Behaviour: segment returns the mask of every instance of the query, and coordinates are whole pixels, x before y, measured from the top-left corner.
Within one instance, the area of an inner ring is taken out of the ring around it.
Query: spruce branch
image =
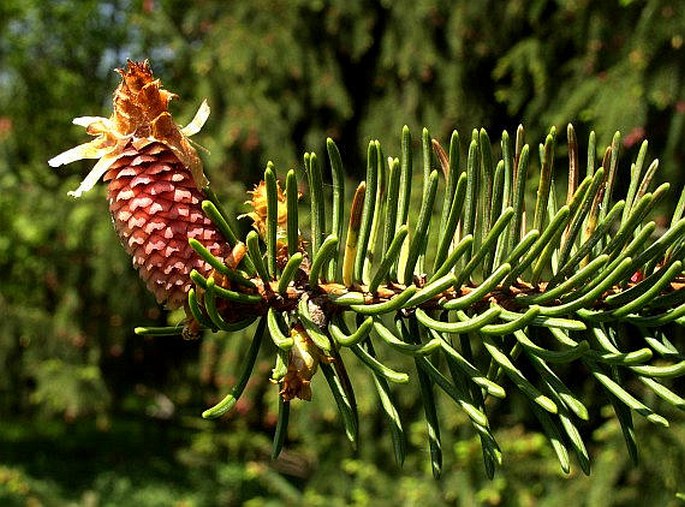
[[[189,299],[191,314],[213,329],[226,329],[229,324],[216,310],[216,299],[241,303],[243,311],[265,320],[287,369],[309,380],[319,364],[341,412],[341,420],[350,441],[356,441],[358,421],[340,350],[347,349],[369,370],[401,465],[406,451],[401,409],[393,403],[393,391],[415,378],[423,401],[433,473],[438,477],[443,464],[436,391],[443,391],[464,412],[481,440],[486,471],[492,475],[501,462],[501,452],[492,432],[487,397],[502,398],[513,390],[528,400],[565,471],[569,471],[571,453],[585,473],[590,473],[590,458],[580,425],[589,419],[589,411],[563,377],[569,363],[587,368],[599,388],[606,392],[623,429],[631,456],[638,456],[632,414],[663,427],[669,422],[641,400],[650,391],[668,405],[685,408],[682,397],[667,386],[669,379],[685,374],[684,354],[665,337],[663,325],[685,323],[685,296],[682,294],[685,221],[677,217],[660,237],[654,237],[654,223],[647,221],[655,206],[667,194],[667,183],[650,192],[657,162],[643,174],[646,144],[633,165],[627,197],[614,204],[606,197],[612,195],[617,167],[618,135],[604,155],[603,165],[594,167],[592,134],[584,179],[579,181],[578,142],[572,125],[567,126],[569,157],[566,196],[557,206],[554,161],[557,132],[553,129],[539,148],[541,169],[535,206],[526,214],[525,182],[533,170],[529,146],[523,143],[522,127],[513,148],[505,131],[500,142],[500,161],[485,130],[473,132],[464,167],[460,167],[459,137],[455,132],[446,151],[437,140],[422,136],[423,188],[415,221],[409,219],[409,201],[413,197],[411,168],[414,164],[408,128],[402,131],[402,158],[388,158],[386,171],[379,142],[369,142],[367,179],[359,184],[349,211],[350,221],[343,235],[340,154],[330,138],[327,142],[334,192],[326,197],[315,153],[304,156],[312,185],[313,239],[309,245],[302,239],[297,220],[287,219],[284,233],[275,234],[276,198],[267,199],[265,216],[256,218],[255,230],[247,236],[248,253],[260,276],[225,276],[229,268],[193,243],[196,250],[223,278],[200,280]],[[375,349],[385,348],[414,358],[415,372],[399,371],[379,360]],[[315,360],[297,373],[298,355],[290,351],[289,332],[284,327],[306,336],[303,346]],[[286,376],[273,379],[281,388],[281,411],[293,397],[308,397],[287,384]],[[297,214],[294,172],[287,173],[288,213]],[[280,415],[274,453],[287,443],[287,415]],[[439,185],[445,185],[440,213],[433,213]],[[273,166],[264,171],[267,188],[275,189]],[[427,237],[436,226],[437,248],[430,252]],[[334,220],[326,227],[325,208],[335,210]],[[634,377],[642,388],[627,387],[624,378]],[[476,366],[486,360],[492,364],[487,372]],[[139,332],[173,332],[169,328]],[[228,222],[228,217],[217,216],[218,223]],[[266,221],[265,236],[258,220]],[[637,341],[644,344],[636,349],[629,347]]]
[[[513,139],[504,131],[497,152],[484,128],[472,132],[463,158],[458,133],[452,133],[447,151],[425,128],[421,136],[421,190],[414,188],[412,138],[408,128],[402,128],[400,157],[385,158],[379,141],[368,142],[366,179],[358,184],[349,208],[344,203],[343,159],[332,139],[326,145],[332,192],[327,195],[323,166],[314,152],[303,155],[309,186],[310,231],[301,232],[296,171],[287,172],[283,194],[274,163],[267,163],[263,181],[250,192],[252,230],[242,240],[230,225],[234,222],[211,190],[189,136],[197,132],[210,112],[205,103],[189,126],[181,129],[172,121],[166,105],[173,96],[152,75],[148,62],[129,62],[116,93],[112,118],[87,117],[76,120],[97,138],[53,158],[49,164],[57,166],[86,157],[100,159],[74,195],[79,196],[104,176],[115,226],[142,277],[159,301],[175,309],[185,304],[185,325],[136,329],[137,334],[198,336],[201,330],[235,332],[256,324],[254,335],[238,367],[237,382],[225,398],[202,414],[206,418],[218,418],[233,408],[246,387],[259,356],[270,354],[274,363],[271,380],[278,386],[278,418],[272,453],[276,457],[286,444],[291,400],[312,398],[311,380],[320,370],[336,403],[345,435],[356,446],[360,425],[355,394],[342,354],[346,348],[369,373],[390,431],[396,461],[401,465],[407,452],[402,410],[395,401],[395,390],[418,388],[424,414],[433,475],[441,475],[443,454],[439,413],[461,409],[481,441],[485,470],[491,478],[503,461],[491,417],[497,406],[490,401],[514,394],[526,399],[566,473],[573,453],[584,473],[590,473],[590,458],[581,429],[592,413],[567,376],[576,367],[590,373],[592,384],[607,395],[622,430],[630,457],[638,459],[634,414],[657,426],[668,426],[668,420],[650,405],[658,397],[662,406],[685,410],[685,399],[674,389],[672,379],[685,375],[685,352],[669,335],[674,326],[685,325],[685,192],[681,193],[668,228],[657,236],[654,211],[671,189],[667,182],[653,189],[659,162],[646,163],[646,142],[631,167],[627,195],[616,201],[620,138],[617,132],[597,168],[595,133],[589,135],[585,176],[581,181],[580,148],[573,126],[567,126],[568,165],[565,198],[557,190],[557,133],[554,126],[537,149],[539,164],[536,168],[522,126]],[[414,367],[405,372],[384,362],[400,355]],[[527,200],[526,186],[535,177],[537,192]]]

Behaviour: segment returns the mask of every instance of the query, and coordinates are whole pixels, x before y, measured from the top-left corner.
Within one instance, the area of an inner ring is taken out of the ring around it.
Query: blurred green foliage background
[[[365,378],[355,378],[362,417],[360,450],[349,449],[327,390],[314,384],[315,400],[294,406],[287,448],[277,461],[270,461],[270,441],[275,425],[276,389],[267,381],[271,365],[265,358],[236,411],[219,423],[203,421],[198,415],[229,388],[245,342],[238,336],[214,335],[193,343],[174,338],[143,338],[132,335],[133,325],[162,324],[175,317],[162,312],[143,288],[111,230],[102,187],[76,202],[66,195],[90,169],[86,162],[55,171],[46,166],[48,158],[86,139],[81,129],[68,123],[77,115],[110,115],[110,94],[119,79],[111,70],[129,59],[150,58],[157,76],[182,99],[172,106],[178,122],[188,122],[203,97],[213,107],[210,122],[196,140],[209,151],[203,155],[215,189],[238,214],[246,193],[270,159],[279,171],[301,167],[304,150],[323,152],[327,135],[337,140],[351,179],[361,176],[366,143],[379,137],[387,154],[398,154],[400,128],[407,123],[417,135],[423,125],[438,139],[484,125],[493,138],[523,122],[533,143],[555,124],[561,131],[570,120],[584,140],[592,127],[602,147],[621,129],[626,159],[634,158],[635,148],[649,134],[651,155],[662,159],[661,177],[681,188],[685,146],[685,5],[675,0],[522,0],[473,2],[305,0],[200,1],[160,0],[5,0],[0,3],[0,504],[5,505],[554,505],[677,505],[685,503],[685,421],[671,413],[672,429],[659,432],[639,424],[642,460],[638,467],[630,465],[618,426],[602,409],[607,399],[589,392],[599,424],[585,428],[593,443],[594,475],[562,475],[546,440],[538,433],[525,404],[513,397],[495,408],[506,463],[493,482],[484,478],[478,442],[460,413],[444,409],[445,472],[440,483],[432,479],[416,390],[398,393],[413,449],[402,470],[393,463],[391,443]],[[587,390],[583,377],[578,377],[575,389]]]

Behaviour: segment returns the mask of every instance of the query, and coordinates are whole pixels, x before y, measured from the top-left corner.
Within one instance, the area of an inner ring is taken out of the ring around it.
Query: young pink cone
[[[187,138],[201,129],[209,113],[209,108],[203,103],[194,120],[183,129],[175,124],[168,110],[168,102],[176,96],[161,87],[160,81],[154,79],[148,62],[128,62],[126,69],[117,70],[123,79],[113,95],[114,110],[110,118],[84,117],[75,119],[74,123],[84,126],[89,134],[96,136],[94,140],[71,149],[51,159],[49,165],[56,167],[85,158],[100,159],[76,191],[69,193],[76,197],[91,189],[101,177],[108,183],[108,199],[114,227],[139,274],[159,302],[171,309],[181,307],[191,286],[190,273],[193,269],[207,277],[213,270],[188,244],[188,238],[195,238],[214,255],[226,262],[233,263],[230,246],[220,232],[204,214],[200,204],[205,198],[203,189],[208,183],[202,169],[202,162]]]

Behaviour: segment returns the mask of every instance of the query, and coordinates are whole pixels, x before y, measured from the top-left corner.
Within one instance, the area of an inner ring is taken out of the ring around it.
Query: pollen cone
[[[208,114],[208,107],[204,103],[192,123],[182,129],[175,124],[168,110],[168,103],[175,96],[162,88],[160,81],[154,79],[148,62],[129,62],[126,68],[118,70],[123,80],[114,92],[114,112],[110,118],[88,117],[75,119],[75,123],[85,126],[89,134],[96,136],[94,140],[67,151],[49,161],[50,165],[57,166],[85,158],[100,159],[73,195],[77,197],[91,188],[102,177],[108,184],[108,199],[114,227],[139,274],[159,302],[172,309],[182,306],[191,285],[189,274],[194,269],[207,277],[212,269],[187,243],[192,237],[225,262],[231,256],[229,243],[202,212],[203,188],[207,183],[199,157],[186,137],[198,131]]]

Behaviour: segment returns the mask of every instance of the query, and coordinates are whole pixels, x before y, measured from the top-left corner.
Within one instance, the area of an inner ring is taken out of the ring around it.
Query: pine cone
[[[172,152],[162,143],[154,143],[139,151],[131,147],[121,155],[103,177],[108,183],[108,197],[112,219],[116,230],[140,275],[159,302],[173,309],[182,306],[190,285],[189,272],[194,269],[207,276],[211,269],[188,244],[188,237],[199,241],[217,257],[224,258],[228,255],[226,241],[202,212],[200,204],[204,197],[201,191],[196,188],[189,172]]]
[[[182,306],[191,285],[189,275],[192,268],[207,276],[212,269],[188,244],[189,237],[198,240],[215,256],[225,261],[231,258],[230,245],[202,211],[203,188],[207,183],[199,157],[186,137],[198,132],[210,111],[204,102],[193,121],[182,130],[175,124],[168,110],[168,102],[176,96],[162,88],[159,80],[154,80],[147,61],[138,63],[129,61],[126,69],[119,69],[123,80],[114,93],[114,112],[110,118],[90,117],[76,118],[73,123],[85,126],[89,134],[97,136],[95,140],[67,151],[50,160],[49,164],[54,167],[85,158],[100,158],[98,162],[76,191],[69,193],[77,197],[94,186],[101,176],[108,183],[108,197],[114,226],[124,246],[150,291],[155,294],[157,301],[172,309]]]

